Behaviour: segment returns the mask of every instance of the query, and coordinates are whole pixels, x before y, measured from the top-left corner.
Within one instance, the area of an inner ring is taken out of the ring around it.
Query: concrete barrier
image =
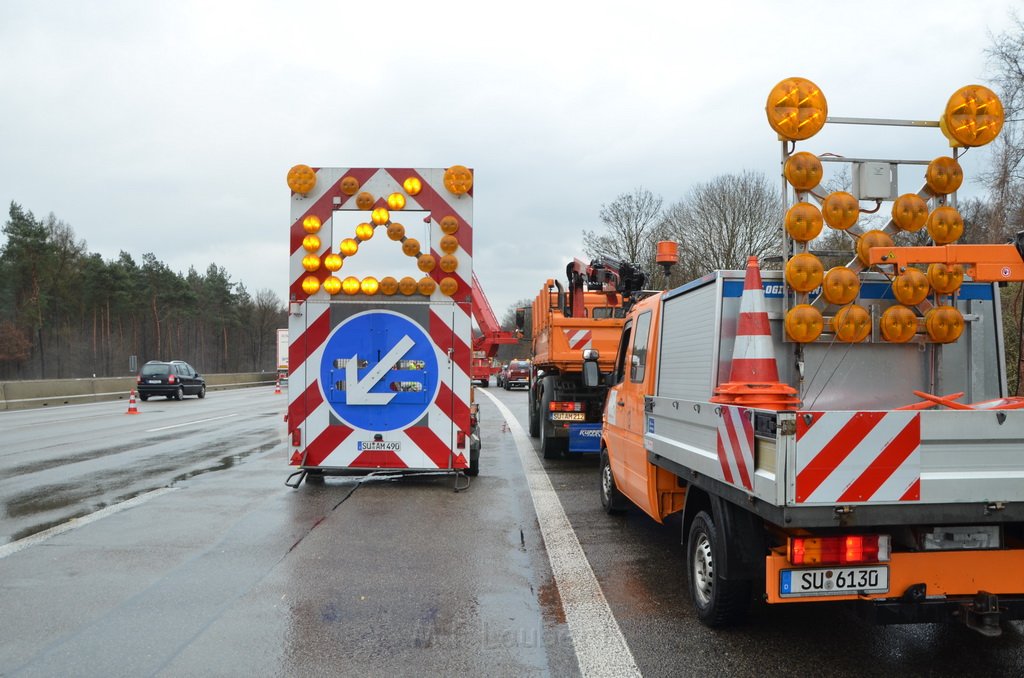
[[[0,382],[0,410],[11,410],[113,400],[127,400],[131,391],[136,389],[136,380],[134,376],[128,377],[13,381]],[[277,377],[276,372],[250,373],[204,374],[208,391],[274,384]]]

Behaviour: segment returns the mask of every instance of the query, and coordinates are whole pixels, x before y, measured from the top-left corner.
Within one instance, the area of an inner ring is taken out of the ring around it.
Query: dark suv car
[[[204,399],[206,391],[205,380],[192,366],[183,361],[176,360],[167,362],[161,361],[149,361],[143,365],[137,377],[137,387],[140,399],[146,401],[151,396],[165,396],[169,399],[173,398],[179,400],[185,395],[194,395]]]

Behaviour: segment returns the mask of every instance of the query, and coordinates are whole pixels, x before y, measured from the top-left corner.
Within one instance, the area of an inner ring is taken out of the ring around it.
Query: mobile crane
[[[521,334],[502,329],[474,271],[472,278],[472,312],[481,333],[473,337],[472,343],[471,380],[484,387],[489,386],[491,376],[499,371],[499,367],[494,364],[494,360],[501,345],[516,344]]]

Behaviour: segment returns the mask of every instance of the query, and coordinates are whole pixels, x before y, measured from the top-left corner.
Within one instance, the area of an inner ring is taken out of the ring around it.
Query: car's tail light
[[[175,383],[175,376],[174,374],[170,374],[168,377],[168,383],[172,384]]]

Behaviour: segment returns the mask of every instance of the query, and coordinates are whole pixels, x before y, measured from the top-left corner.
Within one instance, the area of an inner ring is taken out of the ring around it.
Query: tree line
[[[141,264],[124,250],[112,261],[88,251],[85,241],[77,238],[71,226],[51,214],[41,220],[12,201],[3,231],[6,240],[0,250],[0,380],[119,376],[129,374],[129,356],[135,356],[140,365],[148,360],[185,359],[201,372],[273,371],[276,366],[276,328],[287,326],[287,314],[278,296],[265,288],[252,296],[241,283],[233,282],[226,270],[211,263],[203,274],[192,268],[184,275],[170,269],[152,253],[143,254]]]

